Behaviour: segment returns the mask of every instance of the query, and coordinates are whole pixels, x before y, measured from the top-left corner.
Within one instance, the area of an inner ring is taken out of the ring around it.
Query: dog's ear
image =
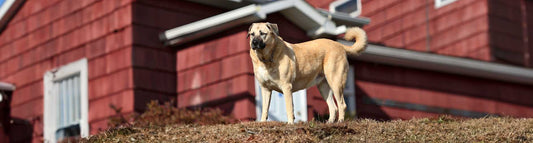
[[[252,26],[251,24],[248,30],[248,33],[251,29],[255,24],[256,23],[254,23],[252,23]]]
[[[279,32],[277,24],[272,23],[268,23],[267,26],[269,29],[277,35],[279,35]]]
[[[256,23],[252,23],[252,24],[249,28],[247,32],[247,38],[249,38],[250,34],[249,33],[251,29],[254,25]]]

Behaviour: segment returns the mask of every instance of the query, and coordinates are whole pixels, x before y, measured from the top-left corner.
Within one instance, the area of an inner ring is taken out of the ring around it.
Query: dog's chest
[[[266,81],[270,81],[272,78],[270,76],[269,72],[265,67],[261,66],[259,66],[256,70],[255,75],[260,82]]]
[[[275,71],[270,71],[264,67],[259,65],[255,72],[255,75],[258,81],[262,84],[266,86],[273,87],[277,87],[277,84],[276,84],[274,79],[278,79],[277,78],[272,76],[278,76],[270,73]]]

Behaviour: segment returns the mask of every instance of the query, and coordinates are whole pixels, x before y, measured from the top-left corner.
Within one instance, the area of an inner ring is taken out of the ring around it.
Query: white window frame
[[[81,100],[80,104],[81,108],[80,133],[80,137],[86,137],[89,135],[88,114],[88,68],[87,59],[85,58],[80,60],[79,60],[49,71],[44,74],[43,83],[44,81],[44,110],[43,114],[44,122],[44,136],[45,142],[57,142],[55,134],[58,128],[57,122],[59,103],[57,95],[53,89],[54,81],[60,80],[76,74],[80,74],[80,96]]]
[[[435,0],[435,8],[437,9],[441,7],[445,6],[454,2],[458,0]]]
[[[333,1],[335,2],[330,3],[329,8],[330,12],[333,13],[337,13],[335,9],[335,7],[337,7],[341,5],[350,1],[352,0],[336,0],[338,1]],[[355,18],[356,17],[360,15],[362,11],[362,9],[361,0],[356,0],[357,2],[357,11],[356,11],[349,13],[350,16]]]
[[[355,70],[353,66],[351,64],[349,67],[349,70],[347,74],[347,79],[344,91],[344,97],[346,101],[347,107],[347,111],[345,111],[349,114],[347,115],[354,116],[355,118],[357,110],[356,109],[356,96],[355,77]]]

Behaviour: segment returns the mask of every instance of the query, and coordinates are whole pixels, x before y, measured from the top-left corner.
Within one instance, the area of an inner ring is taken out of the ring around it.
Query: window
[[[331,3],[329,7],[331,13],[344,13],[350,15],[351,17],[355,17],[359,16],[362,10],[361,7],[361,1],[359,0],[338,0],[336,1]]]
[[[286,108],[284,96],[283,94],[275,91],[272,91],[270,104],[267,121],[279,121],[286,122],[288,121]],[[303,121],[303,122],[307,121],[308,116],[307,115],[307,101],[306,90],[301,90],[293,93],[293,98],[294,112],[295,122]],[[256,101],[256,113],[257,121],[261,120],[262,102],[262,98],[260,84],[256,79],[255,83]]]
[[[44,137],[46,141],[52,142],[56,142],[66,138],[75,137],[87,137],[89,132],[88,127],[88,114],[87,75],[87,59],[82,59],[56,69],[46,72],[44,76]]]
[[[439,8],[447,5],[456,1],[457,0],[435,0],[435,8]]]

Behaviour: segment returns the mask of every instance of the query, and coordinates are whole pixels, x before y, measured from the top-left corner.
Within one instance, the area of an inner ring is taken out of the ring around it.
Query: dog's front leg
[[[262,86],[261,87],[262,104],[262,110],[261,121],[265,121],[267,120],[269,108],[271,96],[271,90]]]
[[[293,101],[292,92],[292,88],[285,87],[287,88],[283,89],[283,92],[285,100],[287,113],[288,124],[293,124],[294,122],[294,118]]]

